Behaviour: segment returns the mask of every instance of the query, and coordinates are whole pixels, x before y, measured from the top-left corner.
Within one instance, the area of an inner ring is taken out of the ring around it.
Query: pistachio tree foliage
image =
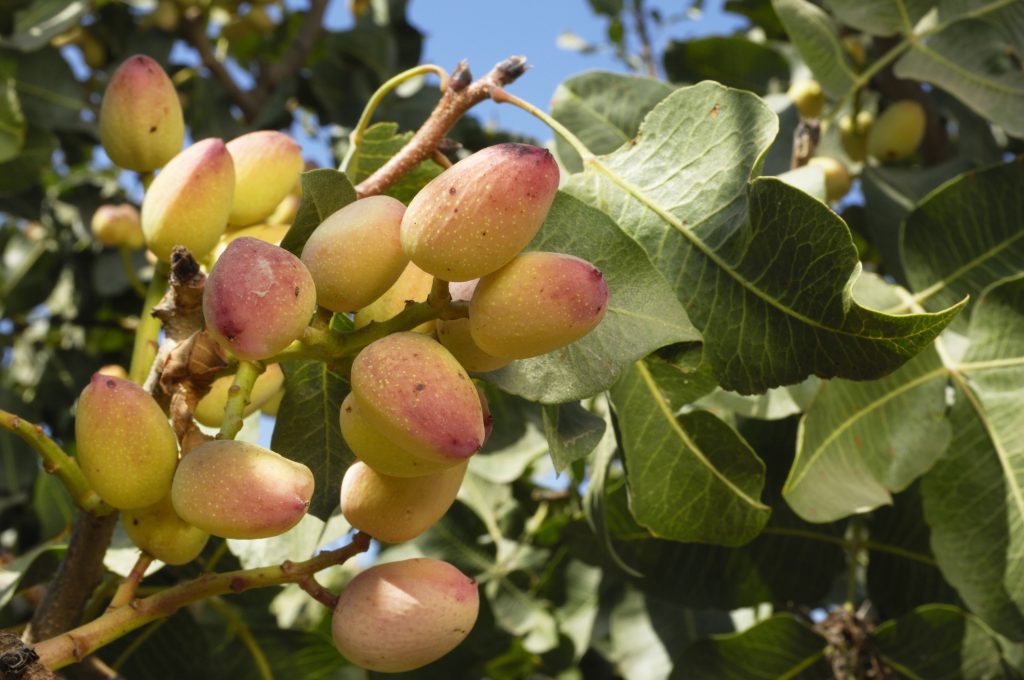
[[[326,0],[295,4],[208,0],[132,2],[21,0],[0,7],[0,621],[0,677],[253,678],[363,678],[386,673],[425,678],[1018,678],[1024,671],[1024,3],[1020,0],[773,0],[724,3],[747,27],[734,35],[668,40],[700,15],[664,16],[638,0],[590,1],[590,10],[608,24],[607,48],[623,60],[624,71],[568,74],[547,104],[518,99],[515,80],[530,77],[524,58],[474,54],[472,65],[419,65],[423,38],[400,0],[352,1],[353,29],[325,30]],[[554,159],[533,141],[481,127],[471,107],[489,97],[550,125]],[[313,167],[290,136],[330,138],[330,167]]]

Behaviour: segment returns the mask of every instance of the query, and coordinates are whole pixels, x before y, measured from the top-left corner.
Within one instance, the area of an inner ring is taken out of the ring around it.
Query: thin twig
[[[245,361],[240,361],[225,405],[224,416],[219,434],[217,439],[233,439],[241,429],[243,424],[245,408],[250,404],[250,398],[253,387],[259,376],[263,373],[265,366],[259,362]]]
[[[51,439],[45,433],[42,427],[4,410],[0,410],[0,428],[17,435],[36,451],[43,461],[44,470],[58,478],[66,488],[76,505],[84,511],[97,516],[109,514],[114,510],[101,500],[85,478],[77,462],[69,456]]]
[[[647,26],[646,17],[643,0],[633,0],[633,13],[635,26],[638,38],[640,42],[640,56],[648,76],[652,78],[656,78],[657,74],[650,37]]]
[[[130,572],[120,584],[111,601],[108,607],[108,612],[129,604],[134,598],[139,585],[154,558],[143,551]]]
[[[258,568],[215,574],[205,574],[191,581],[169,588],[149,597],[135,601],[133,606],[119,608],[75,629],[37,644],[35,650],[43,664],[54,670],[83,659],[101,647],[152,621],[168,617],[187,604],[219,595],[242,592],[250,589],[298,582],[308,575],[342,563],[357,554],[367,550],[371,539],[367,534],[357,533],[350,544],[337,550],[322,553],[304,562]]]
[[[474,81],[464,61],[453,71],[444,94],[428,119],[403,148],[380,168],[356,187],[357,195],[363,197],[380,194],[422,161],[431,157],[449,130],[470,108],[490,97],[493,90],[513,82],[526,71],[526,57],[512,56],[499,63],[484,77]]]
[[[332,611],[336,608],[339,598],[333,593],[319,583],[314,575],[310,574],[297,582],[297,585],[314,599],[319,602]]]
[[[301,68],[321,33],[324,15],[328,4],[327,0],[311,0],[310,7],[294,37],[288,50],[277,62],[266,71],[264,76],[250,94],[255,100],[255,104],[258,110],[279,84],[289,78]]]
[[[218,59],[206,34],[206,27],[200,16],[188,16],[181,22],[182,34],[191,45],[197,50],[204,65],[219,80],[233,100],[240,108],[247,122],[253,122],[259,113],[259,106],[250,94],[237,83],[223,62]]]

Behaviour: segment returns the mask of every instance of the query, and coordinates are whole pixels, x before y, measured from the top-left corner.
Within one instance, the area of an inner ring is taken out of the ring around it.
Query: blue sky
[[[586,0],[519,0],[512,2],[488,0],[411,0],[409,7],[410,22],[426,35],[422,61],[435,63],[450,71],[460,59],[467,59],[474,75],[482,75],[501,59],[514,54],[526,55],[534,67],[509,88],[515,94],[546,110],[557,85],[569,76],[589,69],[605,69],[624,72],[628,69],[608,50],[587,54],[560,49],[557,44],[559,33],[572,32],[592,44],[604,44],[607,19],[594,14]],[[648,0],[646,6],[678,20],[660,29],[650,26],[657,54],[671,38],[730,33],[746,26],[744,18],[722,12],[723,0],[705,0],[702,17],[685,19],[688,2]],[[484,102],[473,111],[483,122],[492,122],[503,129],[530,134],[544,141],[552,136],[546,126],[515,107]],[[332,30],[345,29],[353,24],[347,1],[333,0],[328,8],[327,25]]]

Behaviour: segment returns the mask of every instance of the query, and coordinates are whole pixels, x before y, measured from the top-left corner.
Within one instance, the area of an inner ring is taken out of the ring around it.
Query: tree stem
[[[90,594],[100,581],[104,571],[103,558],[109,545],[118,517],[117,512],[98,517],[85,512],[78,513],[68,549],[47,589],[46,594],[35,612],[24,637],[28,642],[52,637],[70,629],[79,622]]]
[[[81,660],[101,647],[152,621],[169,616],[185,605],[204,599],[233,592],[238,593],[249,589],[299,582],[309,575],[338,564],[367,549],[371,540],[369,534],[357,533],[350,544],[337,550],[322,553],[307,561],[296,563],[286,562],[280,565],[215,574],[207,573],[191,581],[169,588],[149,597],[135,601],[132,607],[122,607],[68,632],[38,644],[34,649],[44,665],[54,670]]]

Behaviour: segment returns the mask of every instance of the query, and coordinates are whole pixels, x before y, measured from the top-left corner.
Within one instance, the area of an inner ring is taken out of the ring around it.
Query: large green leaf
[[[935,349],[928,348],[890,376],[876,381],[860,382],[837,380],[824,383],[802,422],[797,456],[784,492],[787,502],[804,519],[814,522],[831,521],[891,502],[891,493],[900,491],[929,469],[945,450],[950,438],[950,429],[945,417],[945,370]]]
[[[816,679],[831,676],[831,670],[825,660],[826,640],[808,624],[790,614],[778,614],[741,633],[716,636],[696,642],[688,647],[678,661],[672,677],[682,680],[764,680],[810,678]]]
[[[677,416],[667,403],[652,375],[643,362],[638,362],[613,386],[611,394],[621,432],[629,485],[631,509],[638,522],[656,536],[681,541],[695,541],[727,545],[742,545],[758,534],[768,520],[770,509],[759,500],[764,484],[764,464],[744,440],[731,427],[707,412],[699,411]]]
[[[367,129],[357,151],[353,156],[347,171],[353,179],[353,184],[358,184],[370,176],[400,150],[413,136],[412,132],[398,134],[398,124],[390,122],[381,122],[373,125]],[[423,186],[442,172],[443,168],[430,158],[418,164],[400,179],[389,187],[384,193],[407,204]]]
[[[770,46],[738,36],[714,36],[682,42],[673,40],[664,49],[663,64],[669,81],[691,83],[703,80],[715,80],[725,85],[760,93],[766,92],[772,81],[785,82],[789,80],[790,74],[789,64],[782,54]]]
[[[327,369],[324,364],[314,361],[284,362],[285,380],[285,392],[278,414],[271,445],[274,451],[308,466],[317,480],[309,512],[325,521],[338,506],[338,491],[344,473],[355,458],[341,435],[339,419],[341,403],[349,391],[348,383]]]
[[[825,0],[825,5],[841,23],[872,34],[885,36],[897,34],[908,25],[913,26],[935,3],[931,0],[860,0],[854,3],[847,0]]]
[[[795,47],[824,90],[830,97],[839,98],[853,86],[856,74],[840,41],[836,26],[831,17],[819,7],[807,0],[773,0],[773,6]]]
[[[952,93],[971,108],[1004,128],[1011,135],[1024,137],[1024,71],[1020,66],[1020,54],[1024,52],[1024,33],[1018,29],[1024,22],[1024,5],[1016,2],[981,2],[965,3],[958,0],[946,0],[940,4],[939,23],[919,33],[911,44],[911,49],[893,66],[896,76],[932,83]]]
[[[1003,645],[1007,643],[976,617],[950,605],[934,604],[920,607],[896,620],[887,621],[879,626],[874,636],[874,641],[885,663],[903,677],[933,680],[975,680],[981,678],[1019,678],[1018,674],[1009,669]]]
[[[300,177],[303,193],[299,209],[291,227],[281,242],[281,246],[299,257],[308,237],[326,217],[348,204],[356,200],[356,193],[351,183],[344,173],[329,169],[318,169],[303,173]]]
[[[990,287],[976,304],[968,335],[970,344],[960,363],[949,370],[957,394],[949,416],[954,435],[946,453],[922,480],[925,517],[932,530],[932,548],[948,581],[954,585],[970,609],[998,631],[1014,639],[1024,639],[1024,429],[1021,425],[1021,404],[1024,399],[1024,275]]]
[[[594,395],[613,384],[623,368],[657,348],[676,342],[699,340],[699,335],[694,329],[660,273],[652,267],[643,251],[603,213],[568,195],[559,193],[543,226],[527,249],[567,253],[586,259],[602,271],[607,282],[610,296],[606,315],[596,329],[576,343],[535,358],[516,361],[504,368],[486,375],[487,379],[506,391],[534,401],[553,403],[573,401]]]
[[[568,128],[595,153],[610,153],[632,138],[637,132],[644,116],[659,102],[675,89],[671,86],[658,80],[603,71],[590,71],[570,78],[559,85],[552,98],[551,107],[552,116]],[[556,136],[556,150],[560,161],[571,173],[582,170],[582,162],[578,154],[561,138]]]
[[[844,525],[811,525],[795,516],[782,501],[780,493],[784,477],[791,463],[796,430],[795,418],[781,421],[745,421],[741,433],[754,447],[768,467],[763,501],[772,507],[772,515],[762,533],[746,545],[737,548],[653,539],[632,517],[623,486],[610,487],[600,499],[600,516],[613,541],[611,547],[620,559],[615,565],[629,567],[632,584],[659,599],[689,607],[731,610],[767,602],[798,602],[813,605],[824,599],[844,566]]]
[[[998,279],[1021,272],[1024,261],[1024,193],[1019,188],[1024,185],[1024,158],[983,170],[968,172],[947,183],[925,198],[906,219],[903,236],[904,267],[916,300],[927,309],[936,310],[967,295],[976,295]]]
[[[605,211],[642,246],[673,287],[705,341],[704,355],[724,388],[751,394],[777,385],[800,382],[809,374],[865,380],[887,375],[926,346],[957,313],[957,306],[936,315],[891,316],[857,305],[849,290],[861,267],[847,227],[827,206],[781,181],[764,177],[747,186],[777,129],[775,116],[756,95],[704,82],[669,95],[647,117],[635,141],[610,155],[587,160],[587,171],[571,177],[567,190]]]

